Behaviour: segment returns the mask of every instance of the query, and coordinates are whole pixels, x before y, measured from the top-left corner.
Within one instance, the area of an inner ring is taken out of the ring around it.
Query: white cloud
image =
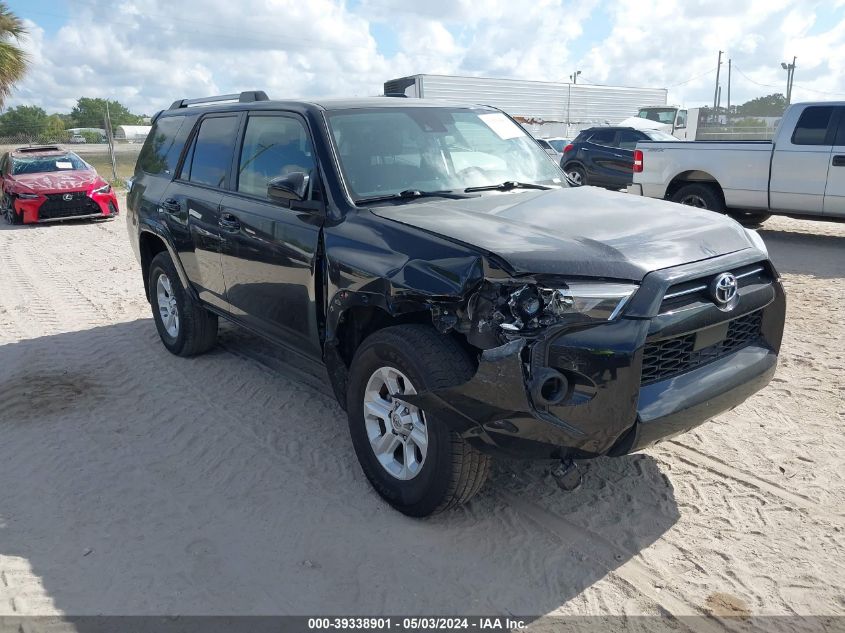
[[[722,48],[735,63],[732,91],[734,103],[784,89],[786,76],[779,63],[797,54],[796,98],[824,98],[818,91],[845,93],[845,22],[841,17],[842,0],[833,5],[794,0],[620,0],[610,3],[593,0],[535,0],[531,2],[454,0],[363,0],[353,5],[341,0],[183,0],[179,4],[163,0],[124,0],[118,5],[106,0],[78,0],[67,24],[49,36],[29,15],[30,36],[24,45],[32,58],[31,74],[18,87],[8,105],[35,104],[50,110],[69,110],[80,96],[114,97],[138,112],[152,113],[177,98],[263,88],[273,97],[378,94],[385,79],[421,72],[485,75],[562,81],[577,67],[592,82],[670,88],[670,100],[692,106],[712,101],[716,52]],[[380,47],[373,33],[392,33],[390,45]],[[841,15],[838,21],[815,19],[820,10]]]

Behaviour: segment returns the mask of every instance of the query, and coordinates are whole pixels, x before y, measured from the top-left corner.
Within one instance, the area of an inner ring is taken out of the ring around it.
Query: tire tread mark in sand
[[[726,623],[711,619],[706,612],[696,606],[673,595],[665,588],[658,593],[654,589],[656,585],[665,584],[627,551],[617,546],[597,533],[577,525],[558,515],[530,501],[502,490],[496,490],[494,494],[500,495],[512,508],[556,541],[581,553],[596,562],[611,575],[619,579],[632,590],[640,594],[652,602],[669,615],[681,614],[687,615],[692,611],[696,612],[695,631],[706,633],[722,633],[727,629]],[[625,561],[621,566],[619,561]]]
[[[57,274],[56,270],[49,268],[44,258],[41,254],[46,245],[37,245],[30,243],[30,246],[24,254],[28,261],[29,269],[35,269],[40,273],[39,280],[45,280],[51,284],[63,301],[70,308],[86,315],[87,325],[94,326],[103,324],[111,321],[111,314],[99,303],[95,301],[83,291],[81,284],[75,282],[79,275]],[[97,260],[110,260],[109,254],[104,252],[100,249],[93,249]],[[86,264],[90,263],[90,258],[84,259],[73,259],[71,264],[77,268],[81,268]],[[31,252],[34,248],[37,251],[34,256]],[[87,254],[87,250],[82,252]]]
[[[703,468],[711,472],[733,480],[740,484],[770,495],[792,504],[798,508],[807,512],[814,518],[825,517],[829,519],[842,519],[843,515],[830,512],[830,510],[813,502],[809,497],[789,490],[778,484],[728,464],[718,458],[675,440],[669,440],[668,443],[672,445],[675,456],[683,462],[695,467]]]
[[[8,296],[9,291],[20,300],[25,300],[27,309],[30,316],[24,317],[16,310],[10,310],[13,320],[17,321],[16,331],[34,337],[52,333],[58,329],[59,320],[55,310],[50,307],[48,302],[37,289],[11,249],[3,248],[1,265],[4,274],[0,278],[0,288],[4,289],[3,296]]]

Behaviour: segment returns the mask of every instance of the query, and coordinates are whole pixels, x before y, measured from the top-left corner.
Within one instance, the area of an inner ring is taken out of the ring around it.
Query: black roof
[[[644,132],[645,130],[640,129],[630,126],[595,126],[582,130],[578,133],[591,132],[605,130],[619,131],[622,130],[630,130]]]

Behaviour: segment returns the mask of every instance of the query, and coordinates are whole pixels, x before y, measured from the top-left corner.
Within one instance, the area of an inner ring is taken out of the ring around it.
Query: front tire
[[[201,307],[183,287],[171,257],[167,252],[160,252],[151,262],[149,273],[149,293],[156,327],[163,344],[173,354],[186,357],[200,354],[208,351],[216,345],[218,322],[217,316]]]
[[[713,211],[719,213],[725,213],[725,205],[719,191],[714,187],[705,183],[696,183],[682,186],[670,197],[671,201],[688,206]]]
[[[13,199],[8,194],[3,194],[2,203],[3,214],[7,222],[11,225],[18,225],[22,224],[22,218],[14,209]]]
[[[347,397],[348,419],[353,446],[365,475],[379,495],[400,512],[413,517],[424,517],[465,503],[480,490],[489,473],[490,458],[471,446],[440,420],[401,400],[401,395],[456,386],[470,379],[475,370],[467,354],[454,340],[438,333],[433,327],[413,324],[390,327],[379,331],[367,338],[358,349],[350,367]]]
[[[771,217],[771,214],[759,212],[743,212],[730,212],[729,215],[735,220],[744,226],[749,227],[756,227],[760,225]]]

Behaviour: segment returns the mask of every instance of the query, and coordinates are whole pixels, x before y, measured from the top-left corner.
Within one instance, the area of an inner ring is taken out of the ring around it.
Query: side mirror
[[[275,177],[268,182],[267,194],[270,199],[277,202],[302,201],[307,197],[310,180],[310,176],[304,172],[292,172],[283,176]]]

